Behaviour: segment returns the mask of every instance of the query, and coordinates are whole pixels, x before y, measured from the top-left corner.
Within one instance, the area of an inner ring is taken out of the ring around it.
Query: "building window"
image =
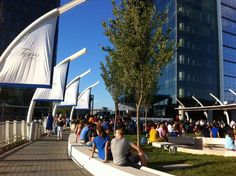
[[[184,12],[184,9],[181,5],[178,9],[179,12]]]
[[[180,64],[184,64],[184,59],[185,59],[183,54],[180,54],[179,57],[179,62]]]
[[[179,30],[184,30],[184,23],[180,22],[182,23],[179,23]]]
[[[182,47],[184,46],[184,40],[185,39],[181,38],[179,40],[179,46]]]
[[[183,88],[179,88],[179,92],[178,90],[179,94],[179,97],[182,98],[184,97],[184,89]]]
[[[180,81],[184,80],[184,72],[182,71],[180,71],[178,75],[179,75],[179,79]]]

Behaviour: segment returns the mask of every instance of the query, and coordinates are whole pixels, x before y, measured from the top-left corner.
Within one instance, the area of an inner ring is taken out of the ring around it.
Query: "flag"
[[[12,42],[3,53],[0,58],[0,85],[13,85],[31,87],[50,87],[51,84],[52,70],[54,62],[53,54],[54,48],[54,42],[56,26],[59,13],[57,9],[54,9],[41,17],[35,21],[19,34]]]
[[[53,82],[52,88],[51,89],[43,88],[38,88],[35,93],[33,97],[33,100],[36,101],[61,101],[64,99],[65,87],[68,72],[69,62],[70,61],[66,62],[56,65],[54,69]]]
[[[84,90],[79,96],[78,98],[77,105],[73,108],[78,109],[89,109],[89,104],[90,100],[89,102],[90,98],[91,88],[90,86],[89,88]]]

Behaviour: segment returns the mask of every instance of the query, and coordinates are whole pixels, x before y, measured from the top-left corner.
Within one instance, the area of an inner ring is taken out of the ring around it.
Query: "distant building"
[[[0,54],[2,54],[7,47],[16,36],[25,28],[31,23],[38,18],[44,14],[60,5],[60,0],[44,0],[40,1],[32,0],[0,0]],[[0,87],[0,121],[2,121],[10,118],[17,119],[26,119],[26,114],[32,97],[35,89],[29,89],[6,87]],[[56,46],[54,53],[55,53],[54,57],[56,57]],[[57,41],[57,35],[56,38]]]
[[[233,102],[235,101],[235,96],[228,89],[236,90],[236,1],[228,0],[171,0],[154,0],[158,10],[168,9],[168,26],[172,28],[172,39],[178,43],[177,53],[173,57],[173,58],[163,70],[163,74],[159,81],[160,88],[158,92],[159,95],[169,96],[170,97],[156,103],[156,108],[159,112],[161,114],[168,117],[173,117],[179,112],[172,110],[179,105],[176,100],[177,97],[185,106],[196,106],[196,101],[191,97],[194,96],[200,100],[205,105],[213,105],[216,101],[208,94],[212,93],[222,101]],[[196,117],[200,117],[204,116],[202,112],[199,112],[191,115]]]

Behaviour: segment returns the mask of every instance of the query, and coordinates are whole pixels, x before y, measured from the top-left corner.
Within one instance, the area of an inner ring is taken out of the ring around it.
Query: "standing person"
[[[70,129],[70,118],[71,117],[67,116],[66,121],[66,128],[69,129]]]
[[[138,163],[140,160],[141,165],[142,165],[146,166],[147,164],[146,157],[145,159],[144,153],[140,147],[130,142],[124,138],[124,131],[122,128],[118,128],[115,133],[115,137],[111,142],[111,150],[114,164],[122,166],[131,165]],[[138,153],[137,155],[132,155],[130,154],[130,150],[131,148],[135,149]]]
[[[57,134],[57,128],[58,118],[58,114],[56,114],[54,118],[53,127],[53,134]]]
[[[210,137],[213,138],[220,138],[219,129],[215,123],[214,123],[212,128],[210,130]]]
[[[53,123],[53,118],[51,114],[49,113],[48,112],[47,120],[46,124],[47,136],[50,137],[52,133]]]
[[[108,162],[109,156],[109,151],[110,139],[108,135],[106,133],[102,126],[97,126],[96,131],[98,136],[95,137],[93,141],[92,152],[92,153],[90,158],[94,157],[95,150],[97,147],[98,153],[98,157],[102,160],[104,161],[102,162]]]
[[[60,114],[57,122],[57,138],[58,140],[63,139],[62,135],[64,123],[64,119],[62,114]]]

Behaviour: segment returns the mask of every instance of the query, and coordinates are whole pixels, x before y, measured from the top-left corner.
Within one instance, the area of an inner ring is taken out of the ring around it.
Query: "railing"
[[[0,122],[0,148],[1,148],[8,145],[13,143],[22,141],[27,140],[38,140],[41,136],[41,135],[45,133],[45,128],[44,130],[43,122],[37,121],[31,122],[33,123],[27,125],[26,121],[22,120],[23,121],[17,121],[16,120],[12,121]],[[27,126],[29,130],[30,129],[33,129],[33,133],[31,134],[30,139],[27,136]]]

